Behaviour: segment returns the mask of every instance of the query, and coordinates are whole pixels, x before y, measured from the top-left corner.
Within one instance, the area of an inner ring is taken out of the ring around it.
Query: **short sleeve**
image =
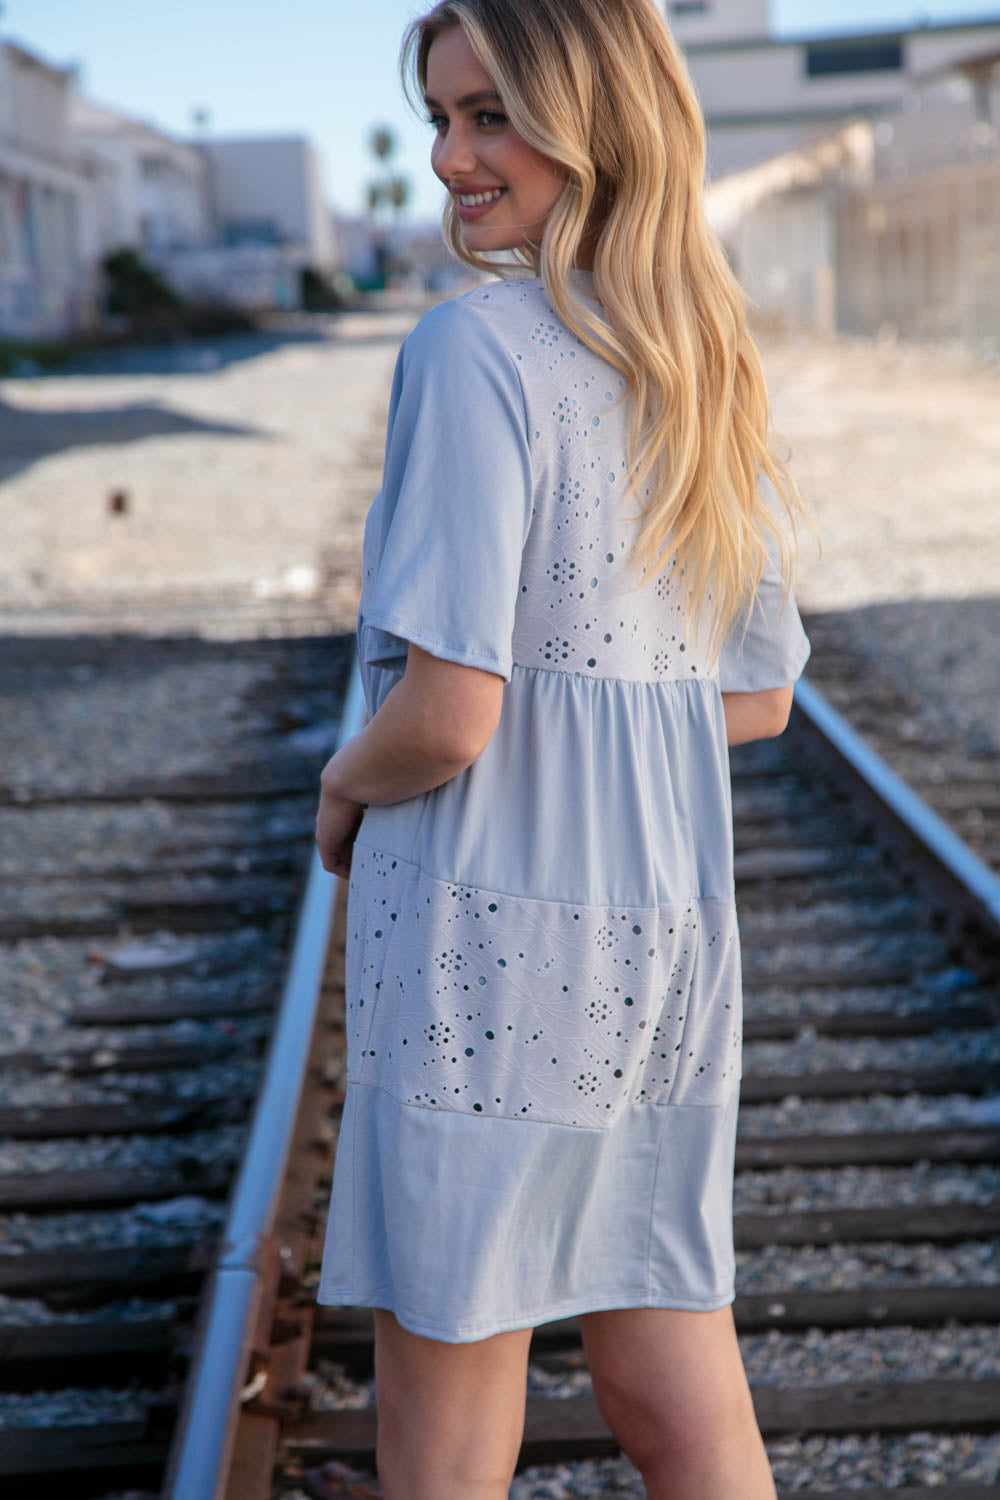
[[[512,667],[512,638],[523,551],[531,520],[533,489],[524,394],[514,361],[482,314],[459,299],[432,307],[404,340],[397,361],[390,398],[383,483],[373,509],[374,536],[362,592],[363,650],[366,661],[383,661],[405,656],[408,641],[443,659],[491,671],[509,681]]]
[[[777,544],[771,537],[768,544],[768,557],[755,599],[749,609],[749,625],[747,629],[747,610],[740,614],[728,632],[722,648],[719,664],[719,679],[722,692],[755,692],[784,687],[798,679],[809,657],[810,647],[793,595],[783,586]],[[776,511],[776,497],[769,481],[762,477],[761,488],[766,502]]]

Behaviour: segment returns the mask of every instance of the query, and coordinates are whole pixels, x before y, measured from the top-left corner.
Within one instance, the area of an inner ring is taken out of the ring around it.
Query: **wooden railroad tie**
[[[993,1431],[1000,1427],[1000,1379],[974,1381],[946,1380],[850,1383],[785,1389],[762,1386],[751,1387],[756,1416],[765,1439],[802,1433],[831,1435],[876,1433]],[[617,1455],[620,1451],[591,1394],[565,1399],[529,1397],[518,1468]],[[370,1408],[311,1413],[285,1438],[285,1452],[311,1464],[337,1458],[371,1469],[375,1461],[375,1411]]]

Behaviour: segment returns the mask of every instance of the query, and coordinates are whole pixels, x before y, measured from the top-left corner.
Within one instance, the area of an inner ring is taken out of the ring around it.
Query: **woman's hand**
[[[332,792],[321,779],[321,797],[316,819],[315,839],[324,869],[343,878],[349,877],[354,840],[361,823],[366,805],[350,800]]]

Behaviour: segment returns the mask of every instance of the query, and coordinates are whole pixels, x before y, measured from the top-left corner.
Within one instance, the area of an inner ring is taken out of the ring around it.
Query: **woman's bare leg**
[[[649,1500],[776,1500],[773,1478],[756,1419],[737,1341],[731,1306],[711,1313],[644,1308],[587,1313],[579,1318],[597,1404],[625,1453],[642,1474]]]
[[[390,1311],[374,1308],[377,1427],[377,1466],[385,1500],[506,1500],[523,1437],[528,1353],[532,1329],[516,1330],[471,1343],[454,1344],[418,1336],[403,1328]]]

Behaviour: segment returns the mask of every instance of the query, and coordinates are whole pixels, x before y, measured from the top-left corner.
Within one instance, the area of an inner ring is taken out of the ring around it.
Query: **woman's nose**
[[[475,156],[468,138],[460,131],[456,131],[453,126],[438,141],[437,150],[435,154],[434,167],[439,176],[446,178],[459,175],[470,170],[475,164]]]

